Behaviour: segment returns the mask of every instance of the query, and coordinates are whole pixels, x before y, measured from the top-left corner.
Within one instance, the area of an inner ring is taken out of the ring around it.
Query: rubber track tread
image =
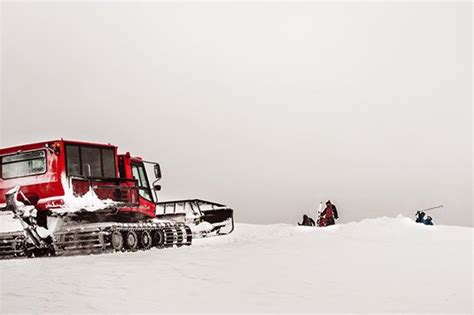
[[[164,245],[153,244],[152,247],[167,247],[187,245],[191,245],[192,239],[192,234],[190,228],[181,223],[167,223],[105,223],[101,225],[92,227],[84,226],[80,226],[67,228],[54,234],[54,244],[56,255],[73,255],[96,254],[114,251],[111,242],[111,236],[113,232],[117,231],[121,232],[124,237],[127,232],[132,231],[136,232],[138,237],[141,238],[141,232],[147,230],[153,233],[159,230],[163,231],[164,239]],[[123,251],[131,251],[124,248]],[[139,250],[145,250],[140,247]]]

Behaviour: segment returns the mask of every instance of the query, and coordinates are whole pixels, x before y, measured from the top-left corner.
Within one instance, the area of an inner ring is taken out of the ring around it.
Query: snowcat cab
[[[133,177],[120,177],[118,170],[117,147],[110,145],[103,145],[73,141],[59,140],[14,147],[0,150],[0,167],[1,171],[0,192],[0,204],[5,203],[5,196],[7,191],[16,186],[21,186],[20,201],[30,204],[36,207],[38,211],[38,225],[47,227],[47,217],[49,212],[74,212],[78,210],[95,210],[106,205],[121,205],[118,209],[122,212],[132,212],[127,215],[127,220],[133,220],[137,221],[146,217],[153,217],[153,210],[146,207],[140,207],[140,203],[136,181]]]

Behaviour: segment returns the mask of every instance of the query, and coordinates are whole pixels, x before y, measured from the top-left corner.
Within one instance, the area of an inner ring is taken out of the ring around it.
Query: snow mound
[[[284,224],[265,225],[237,224],[234,232],[226,236],[196,239],[192,246],[142,252],[105,255],[10,261],[0,261],[2,283],[0,313],[60,312],[65,313],[170,312],[205,313],[248,312],[296,313],[300,312],[349,313],[472,313],[472,228],[445,226],[425,226],[400,216],[396,218],[371,219],[323,228],[295,226]]]

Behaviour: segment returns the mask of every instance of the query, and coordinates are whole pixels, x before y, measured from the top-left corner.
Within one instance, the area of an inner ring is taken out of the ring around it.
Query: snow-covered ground
[[[453,312],[471,313],[473,309],[472,290],[472,266],[473,228],[441,226],[423,226],[405,218],[382,218],[324,228],[299,227],[288,225],[261,225],[237,224],[235,232],[228,236],[195,240],[191,247],[176,248],[143,252],[74,257],[64,257],[0,261],[1,281],[0,313],[21,312],[209,312],[436,312],[444,313]]]

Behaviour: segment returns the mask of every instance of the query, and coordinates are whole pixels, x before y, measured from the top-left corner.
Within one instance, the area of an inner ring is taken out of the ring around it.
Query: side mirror
[[[160,165],[157,163],[155,164],[154,165],[154,172],[156,180],[162,179],[160,178],[162,177],[161,172]]]
[[[161,190],[161,185],[157,184],[154,185],[154,190],[159,191]]]

